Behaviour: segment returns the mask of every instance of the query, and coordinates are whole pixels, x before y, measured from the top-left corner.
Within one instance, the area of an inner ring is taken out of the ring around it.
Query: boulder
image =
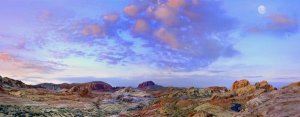
[[[85,90],[94,91],[112,91],[113,87],[111,85],[101,81],[94,81],[96,82],[91,82],[82,84],[75,86],[70,89],[69,88],[69,92],[80,92]]]
[[[248,80],[242,79],[244,80],[235,81],[232,86],[231,89],[231,91],[236,91],[236,90],[247,86],[251,84],[250,83]]]
[[[265,89],[267,91],[271,91],[276,89],[266,81],[262,81],[260,82],[255,83],[256,88],[259,89]]]

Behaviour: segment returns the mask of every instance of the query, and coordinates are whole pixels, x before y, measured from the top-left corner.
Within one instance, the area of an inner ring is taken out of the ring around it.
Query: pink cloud
[[[14,58],[8,54],[6,53],[0,53],[0,61],[3,62],[9,62],[14,60]]]
[[[278,14],[273,14],[267,17],[266,17],[268,21],[264,26],[258,26],[249,28],[248,31],[256,33],[267,32],[282,34],[296,32],[298,29],[298,24],[296,20],[291,17],[287,16],[288,15]]]
[[[56,69],[54,66],[58,68],[59,67],[62,65],[58,64],[57,64],[53,62],[49,62],[35,61],[24,60],[11,55],[7,53],[1,52],[0,55],[0,64],[3,66],[0,66],[0,70],[14,73],[26,73],[30,72],[39,73],[45,73],[50,72]]]
[[[44,10],[40,12],[38,16],[38,19],[42,21],[47,21],[53,17],[53,13],[51,11],[47,10]]]
[[[274,14],[270,16],[269,15],[269,20],[270,18],[271,22],[268,27],[269,28],[275,30],[282,28],[286,28],[295,26],[296,24],[297,26],[297,22],[293,19],[287,16],[279,14]]]
[[[176,21],[176,11],[173,11],[175,10],[169,7],[165,6],[163,6],[162,5],[158,7],[154,12],[155,18],[161,21],[166,24],[171,25],[175,23]]]
[[[138,7],[135,5],[128,5],[130,6],[126,6],[124,9],[125,14],[132,17],[136,16],[138,12]]]
[[[104,20],[106,21],[113,22],[113,23],[117,21],[119,19],[119,15],[115,13],[112,13],[108,14],[104,16],[103,17]]]
[[[156,37],[161,41],[165,43],[174,48],[178,48],[180,47],[179,43],[178,43],[175,35],[168,31],[164,28],[161,28],[159,29],[154,32],[154,36]]]
[[[102,28],[100,28],[102,27],[96,24],[90,24],[92,25],[88,25],[84,27],[83,28],[81,32],[84,36],[92,36],[99,37],[104,35],[104,32]]]
[[[183,6],[184,4],[185,6],[185,0],[168,0],[167,5],[173,8],[178,8]]]
[[[144,33],[148,31],[149,29],[148,23],[144,20],[142,19],[138,19],[135,23],[133,30],[135,32],[140,33]]]

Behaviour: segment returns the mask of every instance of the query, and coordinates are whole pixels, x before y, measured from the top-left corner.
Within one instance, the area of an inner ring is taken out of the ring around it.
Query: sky
[[[247,79],[252,82],[266,80],[274,85],[279,86],[300,80],[300,38],[299,27],[300,17],[299,0],[245,0],[241,1],[233,0],[101,0],[0,0],[0,75],[24,81],[29,84],[36,84],[46,82],[56,83],[73,82],[105,81],[115,86],[135,86],[142,81],[151,80],[164,86],[195,87],[202,87],[215,85],[230,86],[234,80]]]

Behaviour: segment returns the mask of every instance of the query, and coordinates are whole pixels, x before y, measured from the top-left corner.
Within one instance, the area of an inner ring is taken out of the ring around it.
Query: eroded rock
[[[70,92],[79,92],[84,90],[97,91],[112,91],[113,87],[111,85],[101,81],[95,81],[97,82],[92,82],[81,84],[77,86],[72,87],[69,91]]]
[[[263,81],[255,83],[256,88],[259,89],[265,89],[267,91],[272,91],[276,89],[277,88],[275,88],[266,81]]]
[[[271,92],[264,93],[253,99],[247,102],[245,111],[241,114],[239,115],[242,116],[248,116],[252,115],[255,116],[278,117],[288,117],[296,117],[300,116],[300,112],[299,114],[300,108],[300,87],[289,87],[291,88],[287,88],[280,90],[275,90]]]
[[[152,81],[147,81],[145,82],[144,82],[138,85],[138,89],[145,90],[158,90],[164,87],[161,86],[156,84]]]
[[[250,83],[248,80],[242,79],[244,80],[235,81],[232,86],[231,89],[231,91],[236,91],[236,90],[247,86],[251,84]]]

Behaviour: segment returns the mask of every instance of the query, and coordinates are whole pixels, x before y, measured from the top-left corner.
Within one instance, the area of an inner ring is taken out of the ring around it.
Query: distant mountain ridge
[[[1,89],[5,89],[24,88],[39,88],[56,91],[59,91],[64,89],[68,91],[69,92],[79,92],[84,90],[97,91],[114,91],[119,89],[123,87],[114,87],[107,83],[102,81],[95,81],[83,83],[63,83],[59,84],[51,83],[42,83],[35,85],[28,85],[23,82],[19,80],[15,80],[11,78],[6,77],[2,77],[0,76]],[[164,87],[156,84],[152,81],[141,82],[137,87],[137,89],[146,90],[158,90]]]

